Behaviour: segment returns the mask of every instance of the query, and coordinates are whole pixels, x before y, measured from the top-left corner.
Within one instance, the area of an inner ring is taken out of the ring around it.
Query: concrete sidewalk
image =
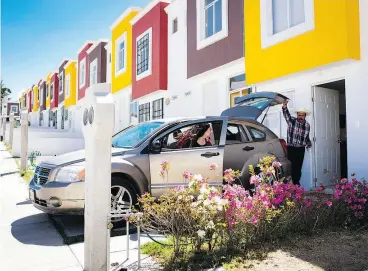
[[[83,270],[84,258],[84,243],[79,243],[68,246],[64,244],[63,239],[52,223],[48,216],[34,207],[28,199],[28,191],[27,186],[24,181],[20,176],[15,161],[6,150],[4,144],[0,142],[0,270],[11,271],[26,270],[33,271],[79,271]],[[126,236],[119,236],[111,238],[110,253],[111,270],[137,270],[138,249],[137,234],[131,234],[130,239],[129,260],[126,260]],[[158,270],[161,268],[148,257],[142,254],[142,268],[139,270]],[[152,241],[149,238],[142,236],[141,240],[141,244]],[[154,238],[158,240],[162,240],[165,238],[158,236]]]
[[[29,270],[46,271],[56,270],[63,271],[79,271],[83,269],[81,264],[68,246],[64,245],[61,237],[49,220],[48,216],[32,206],[28,199],[27,187],[24,181],[20,176],[15,161],[6,150],[4,144],[0,142],[0,230],[0,270],[13,271]]]

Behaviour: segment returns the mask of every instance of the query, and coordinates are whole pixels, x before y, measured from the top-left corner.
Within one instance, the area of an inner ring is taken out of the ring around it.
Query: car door
[[[151,189],[152,196],[160,196],[171,187],[184,186],[188,185],[188,181],[183,176],[183,172],[189,172],[193,174],[201,174],[204,178],[208,178],[210,185],[217,185],[222,184],[225,137],[227,118],[217,117],[219,118],[209,118],[183,123],[172,128],[153,139],[153,142],[160,142],[162,147],[160,153],[150,153],[149,157],[150,163]],[[178,138],[178,135],[185,135],[195,127],[206,122],[211,125],[213,131],[211,140],[213,145],[211,146],[196,147],[188,146],[181,147],[179,143],[175,144],[177,140],[183,140],[185,137]],[[163,177],[160,174],[163,162],[170,163],[170,168]],[[217,165],[216,170],[210,170],[211,164]]]
[[[226,137],[226,142],[224,156],[224,169],[230,169],[237,170],[241,171],[241,173],[243,184],[245,184],[244,180],[245,181],[249,179],[249,165],[257,165],[259,157],[258,154],[258,144],[254,142],[246,131],[244,126],[242,122],[232,122],[228,123]]]

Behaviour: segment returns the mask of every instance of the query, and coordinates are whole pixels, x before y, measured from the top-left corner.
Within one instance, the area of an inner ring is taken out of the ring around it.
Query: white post
[[[14,123],[14,113],[11,113],[10,116],[9,120],[10,124],[9,137],[9,142],[10,148],[12,148],[13,140]]]
[[[84,271],[105,271],[110,270],[110,230],[109,230],[111,207],[111,150],[114,121],[114,115],[115,109],[110,84],[103,83],[94,85],[90,87],[86,90],[85,105],[82,124],[85,141],[85,153],[86,157],[85,174],[85,211],[84,218],[85,222],[84,237],[85,242],[84,253]]]
[[[5,143],[6,137],[6,118],[7,118],[4,114],[3,119],[3,128],[2,126],[3,132],[3,139]]]
[[[21,170],[25,171],[26,169],[27,171],[28,163],[28,112],[29,111],[25,110],[21,112]]]
[[[3,121],[3,117],[4,116],[0,115],[0,139],[1,141],[4,139],[3,132],[3,128],[2,130],[4,119]]]

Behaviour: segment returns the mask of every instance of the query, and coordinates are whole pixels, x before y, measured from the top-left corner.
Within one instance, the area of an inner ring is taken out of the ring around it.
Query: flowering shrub
[[[252,190],[247,190],[238,182],[242,173],[231,169],[224,170],[223,178],[224,184],[219,187],[209,186],[208,178],[188,172],[182,173],[186,186],[170,189],[163,195],[156,200],[148,194],[144,194],[139,200],[143,211],[143,217],[141,223],[143,230],[163,233],[172,237],[176,256],[179,252],[181,245],[190,244],[194,250],[200,250],[204,247],[211,251],[216,246],[241,249],[253,244],[282,237],[293,232],[309,231],[332,226],[344,226],[358,222],[363,222],[367,220],[368,212],[367,202],[368,198],[368,184],[354,179],[350,182],[345,178],[337,184],[335,193],[333,197],[319,193],[317,197],[306,192],[301,186],[286,183],[280,178],[281,164],[271,155],[260,160],[256,171],[251,165],[249,169],[251,177],[249,181],[253,186]],[[160,176],[168,182],[168,176],[171,165],[167,162],[162,162]],[[211,164],[208,169],[215,172],[219,165]]]
[[[364,180],[360,183],[354,176],[351,182],[346,179],[343,179],[338,182],[335,189],[334,196],[335,203],[340,203],[347,208],[348,220],[357,220],[367,219],[368,211],[368,206],[367,202],[368,198],[368,183]]]

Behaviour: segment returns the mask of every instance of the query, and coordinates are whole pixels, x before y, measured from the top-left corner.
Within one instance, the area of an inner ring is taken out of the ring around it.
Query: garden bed
[[[252,270],[256,271],[267,270],[297,270],[320,271],[324,270],[339,271],[359,271],[368,269],[368,231],[332,230],[318,232],[312,235],[296,235],[290,236],[279,242],[275,243],[269,243],[249,250],[242,254],[232,252],[222,251],[212,254],[200,254],[188,253],[178,261],[174,261],[171,257],[173,252],[172,248],[161,246],[153,242],[143,245],[142,252],[146,254],[153,255],[154,259],[162,265],[164,270],[203,270],[211,268],[215,266],[221,266],[226,270],[240,271],[241,270]]]

